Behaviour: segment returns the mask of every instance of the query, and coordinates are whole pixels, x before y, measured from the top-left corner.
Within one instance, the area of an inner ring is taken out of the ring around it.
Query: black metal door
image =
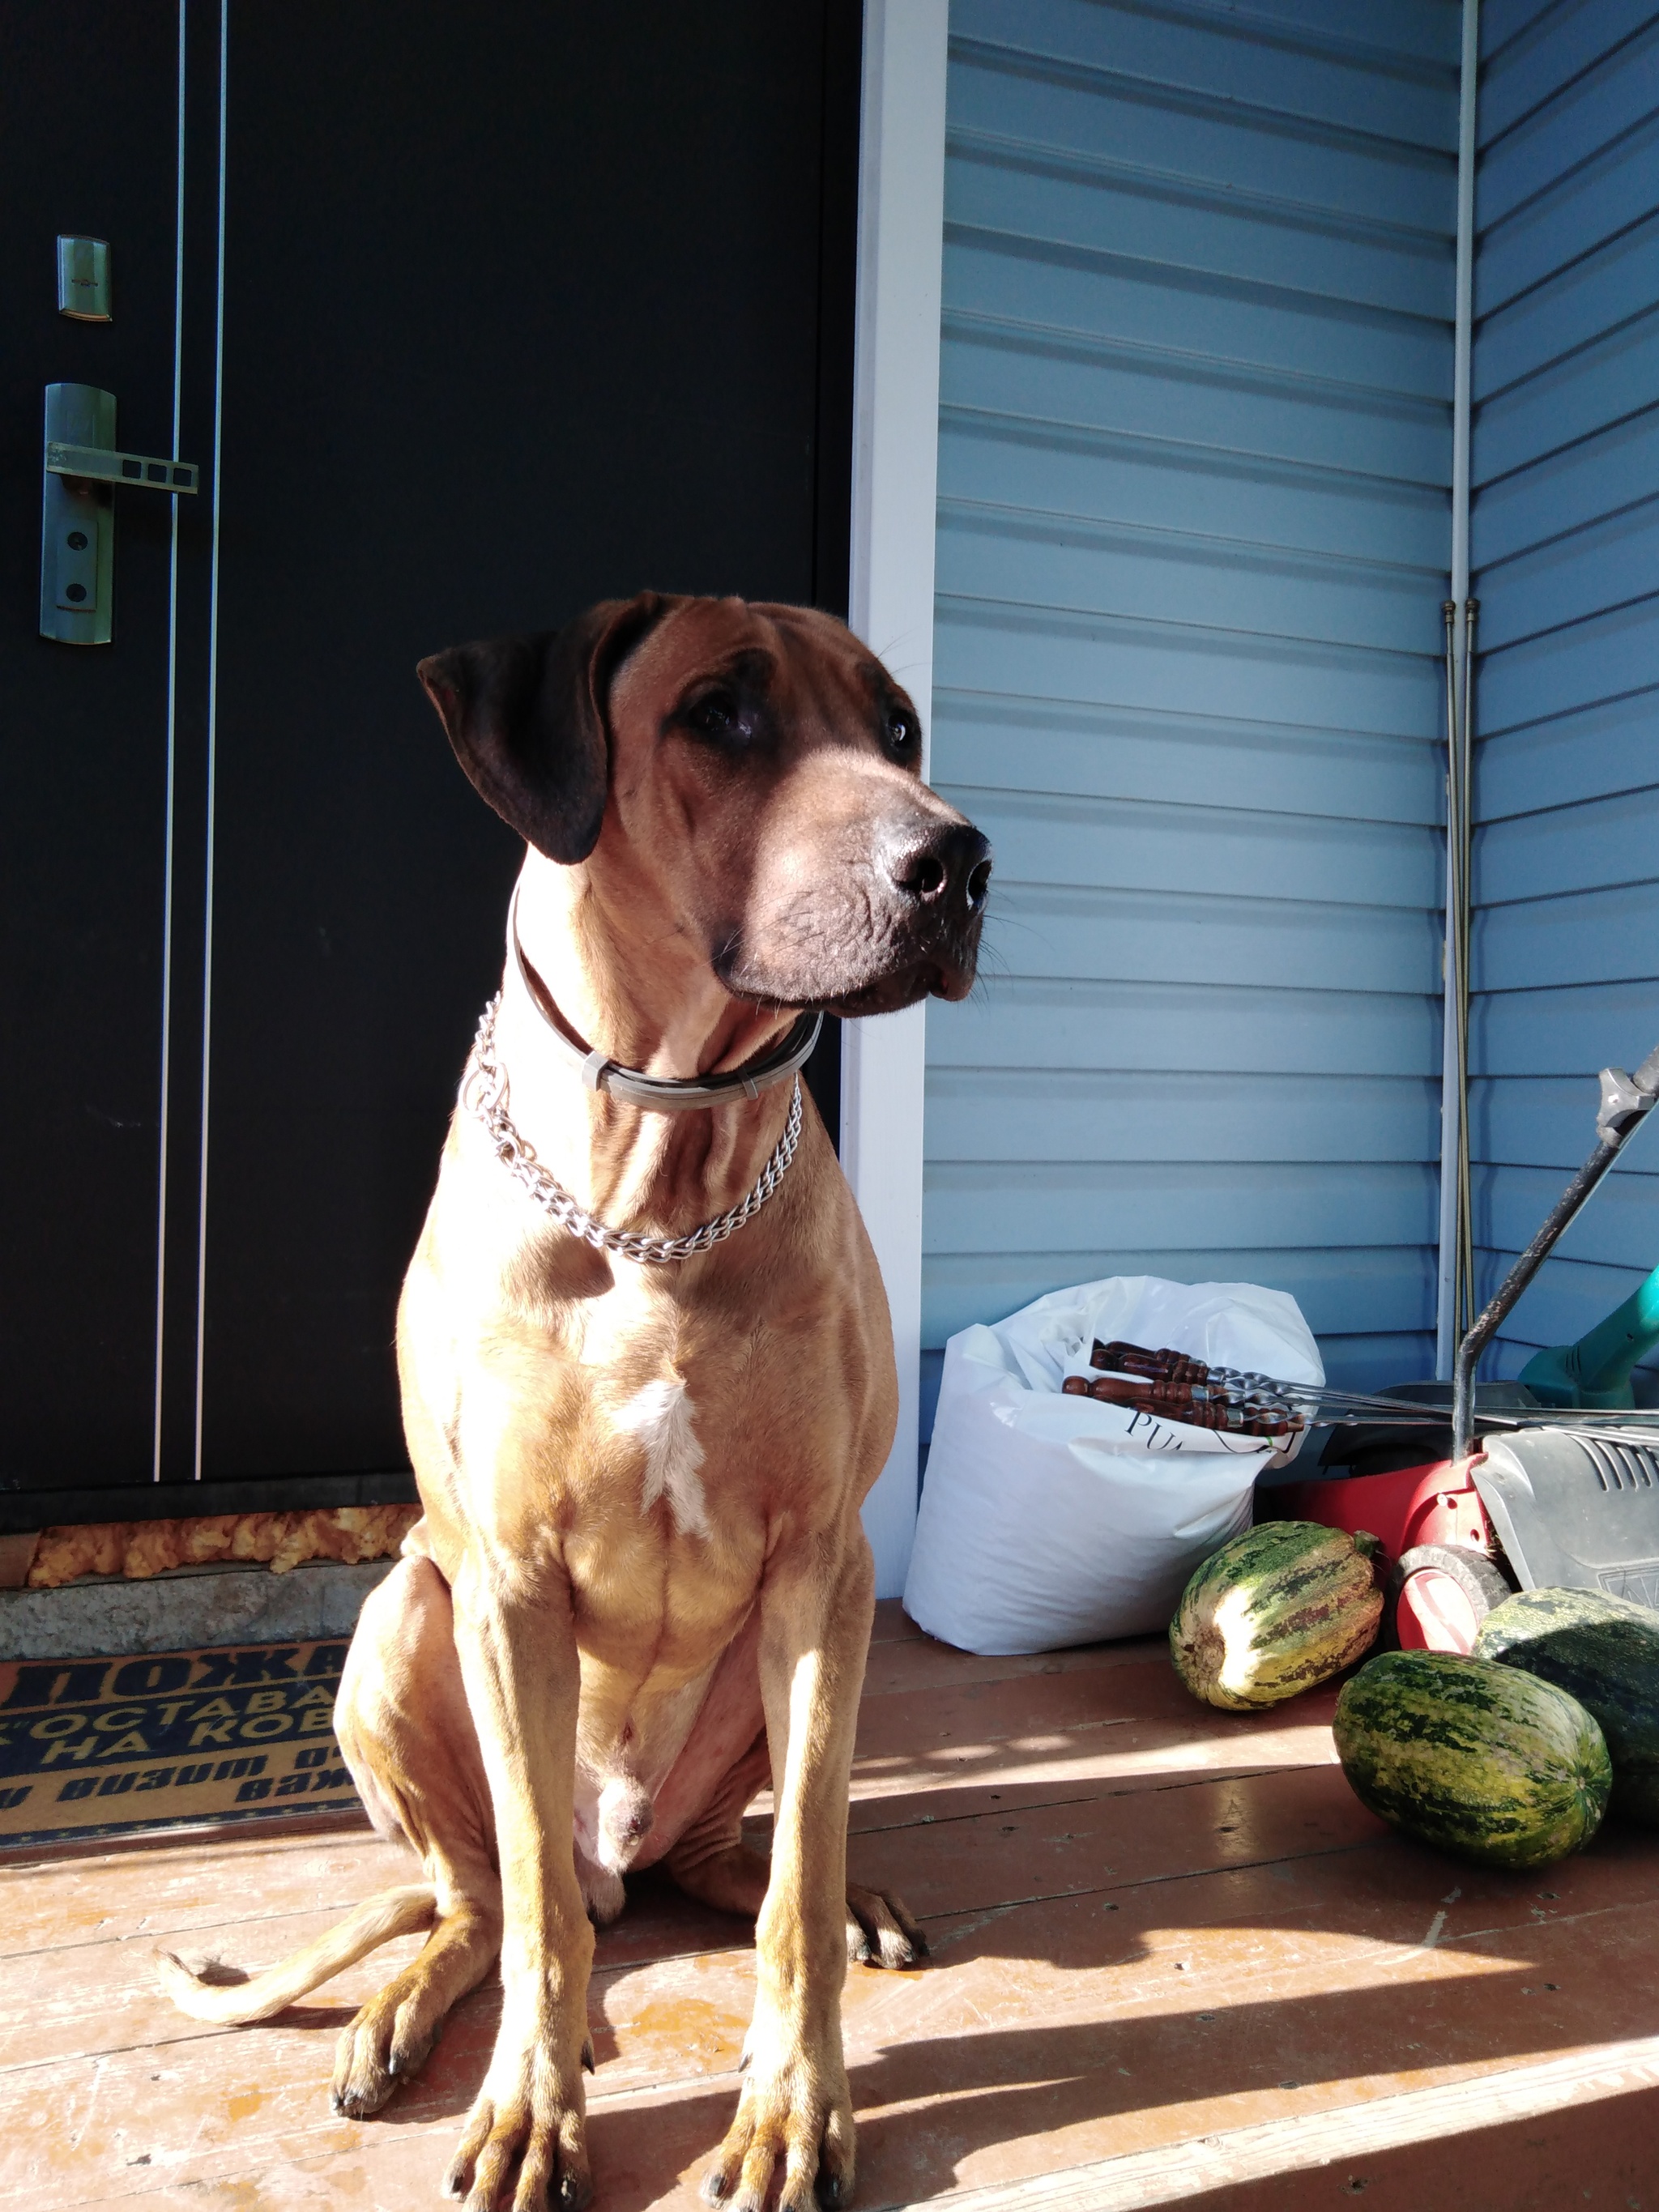
[[[200,572],[202,530],[188,501],[141,490],[116,499],[114,642],[100,648],[50,643],[40,635],[43,394],[48,383],[87,384],[115,396],[118,438],[153,454],[172,451],[177,361],[179,29],[173,9],[69,0],[9,15],[0,81],[0,1232],[5,1289],[0,1340],[0,1469],[12,1487],[149,1479],[155,1473],[162,1014],[166,975],[169,770],[198,738],[205,701],[199,679],[181,699],[172,687],[173,580]],[[58,312],[55,240],[62,233],[112,242],[112,321],[79,322]]]
[[[68,787],[41,738],[24,749],[24,796],[8,815],[36,880],[7,890],[27,929],[7,957],[14,1020],[8,1103],[53,1171],[15,1183],[19,1251],[51,1250],[55,1269],[21,1378],[31,1418],[6,1425],[10,1523],[92,1510],[92,1501],[39,1498],[58,1485],[166,1485],[119,1510],[181,1510],[174,1483],[203,1480],[202,1505],[392,1492],[404,1459],[391,1350],[394,1305],[477,1012],[499,969],[503,905],[520,848],[462,782],[411,672],[420,654],[471,635],[555,624],[594,598],[650,586],[845,604],[858,67],[856,4],[576,5],[231,1],[186,9],[186,332],[215,407],[186,456],[206,464],[173,682],[192,687],[189,743],[175,742],[167,1235],[157,1236],[161,932],[167,825],[164,746],[115,793],[81,759]],[[166,716],[169,523],[158,501],[146,583],[124,513],[117,644],[76,650],[34,640],[27,503],[40,462],[19,432],[7,463],[8,628],[43,733],[75,709],[100,731],[115,685],[123,729]],[[102,222],[125,274],[113,335],[138,348],[139,259],[125,236],[137,151],[112,159],[110,210],[67,216],[38,193],[26,255],[11,198],[6,244],[21,271],[59,230]],[[133,1139],[73,1125],[87,1055],[118,1048]],[[147,62],[165,118],[177,116],[177,26],[167,10]],[[174,165],[163,131],[155,222],[170,275]],[[173,353],[171,281],[153,377],[165,451]],[[67,11],[83,45],[137,15],[110,1]],[[100,842],[88,854],[70,791],[84,786]],[[95,1297],[105,1350],[87,1370],[85,1318]],[[102,913],[112,848],[120,855],[121,912]],[[157,1394],[157,1248],[164,1264]],[[88,1175],[89,1140],[112,1192]]]

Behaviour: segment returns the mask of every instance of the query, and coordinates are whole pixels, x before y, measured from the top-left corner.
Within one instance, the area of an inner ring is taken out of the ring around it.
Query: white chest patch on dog
[[[703,1490],[697,1473],[705,1456],[693,1428],[693,1406],[683,1378],[672,1376],[647,1382],[614,1417],[617,1428],[638,1438],[645,1449],[645,1478],[641,1503],[647,1511],[661,1498],[666,1497],[677,1528],[683,1534],[708,1538],[711,1534]]]

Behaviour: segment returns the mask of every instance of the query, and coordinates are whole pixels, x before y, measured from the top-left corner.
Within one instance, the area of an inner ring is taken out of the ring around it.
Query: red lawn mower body
[[[1450,1550],[1481,1563],[1474,1571],[1482,1582],[1502,1572],[1493,1563],[1498,1547],[1490,1519],[1466,1465],[1461,1480],[1453,1462],[1443,1460],[1388,1473],[1276,1486],[1271,1494],[1275,1514],[1357,1533],[1364,1530],[1378,1539],[1387,1556],[1393,1626],[1401,1647],[1468,1653],[1486,1608],[1468,1589],[1462,1560],[1434,1556]]]

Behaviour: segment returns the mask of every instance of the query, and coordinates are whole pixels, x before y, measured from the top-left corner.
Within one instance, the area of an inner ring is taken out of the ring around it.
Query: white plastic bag
[[[1322,1362],[1296,1302],[1286,1294],[1247,1284],[1184,1285],[1148,1278],[1114,1278],[1051,1293],[994,1327],[975,1325],[950,1339],[903,1607],[921,1628],[962,1649],[984,1654],[1024,1653],[1164,1629],[1195,1565],[1249,1522],[1254,1479],[1276,1455],[1271,1441],[1199,1429],[1060,1391],[1066,1373],[1087,1373],[1091,1342],[1117,1339],[1299,1382],[1323,1384]]]

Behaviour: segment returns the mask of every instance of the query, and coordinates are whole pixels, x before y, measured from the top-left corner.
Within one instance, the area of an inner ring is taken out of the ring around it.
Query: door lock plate
[[[112,635],[113,489],[117,484],[177,494],[195,494],[200,486],[198,465],[179,460],[125,453],[116,448],[116,398],[94,386],[57,383],[46,387],[43,470],[40,632],[50,640],[76,645],[108,644]]]
[[[48,466],[43,473],[40,631],[46,637],[75,645],[108,644],[112,637],[113,535],[112,493],[107,486],[63,476]],[[56,385],[46,387],[46,431],[47,445],[69,441],[99,447],[114,446],[116,403],[113,395],[86,386]]]

